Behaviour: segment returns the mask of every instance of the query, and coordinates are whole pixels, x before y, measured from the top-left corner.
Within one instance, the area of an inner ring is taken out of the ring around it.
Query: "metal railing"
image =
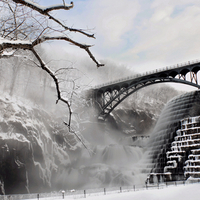
[[[136,74],[132,76],[127,77],[120,79],[119,79],[112,81],[102,84],[95,86],[94,89],[96,89],[107,86],[121,82],[130,80],[138,78],[144,76],[153,74],[166,71],[169,70],[178,68],[188,66],[192,64],[195,64],[200,62],[200,60],[196,59],[197,60],[187,61],[189,62],[180,63],[175,65],[169,66],[165,66],[167,67],[157,69],[152,71],[148,71],[141,74]]]
[[[90,196],[100,196],[110,194],[122,193],[126,192],[130,192],[153,189],[160,189],[168,187],[176,187],[180,185],[183,185],[196,183],[200,183],[200,180],[191,180],[190,182],[180,181],[173,181],[160,183],[152,184],[141,185],[125,186],[106,188],[101,188],[82,190],[72,190],[56,192],[48,193],[44,193],[24,194],[2,195],[0,195],[0,200],[25,200],[29,199],[36,200],[42,199],[41,200],[69,199],[67,198],[73,199],[82,198],[86,198]]]

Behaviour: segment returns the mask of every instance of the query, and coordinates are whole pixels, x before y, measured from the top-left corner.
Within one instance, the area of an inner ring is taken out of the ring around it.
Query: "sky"
[[[70,33],[69,36],[81,42],[94,45],[91,49],[93,53],[98,60],[108,59],[126,66],[130,69],[140,73],[154,70],[160,68],[190,61],[200,59],[200,0],[194,0],[135,0],[74,0],[74,8],[67,11],[62,11],[56,14],[61,20],[66,20],[66,24],[70,27],[86,29],[89,32],[95,34],[96,39],[90,39],[77,33],[75,34]],[[64,0],[38,0],[41,5],[61,4]],[[63,47],[68,51],[76,52],[76,50],[72,50],[70,44]],[[87,53],[78,51],[86,57]],[[69,4],[70,2],[64,1]]]

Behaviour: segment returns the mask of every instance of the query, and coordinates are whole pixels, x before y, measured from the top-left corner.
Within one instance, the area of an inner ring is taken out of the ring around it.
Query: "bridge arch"
[[[140,89],[155,84],[166,82],[172,82],[186,84],[197,88],[200,89],[200,85],[198,83],[198,79],[197,75],[200,70],[200,62],[196,63],[195,63],[180,67],[175,67],[177,68],[163,70],[158,72],[157,69],[155,73],[146,73],[146,74],[142,76],[138,76],[134,77],[131,79],[124,80],[106,85],[99,88],[96,88],[94,94],[96,102],[100,105],[100,112],[99,116],[102,118],[106,118],[110,113],[115,108],[123,101],[129,96]]]

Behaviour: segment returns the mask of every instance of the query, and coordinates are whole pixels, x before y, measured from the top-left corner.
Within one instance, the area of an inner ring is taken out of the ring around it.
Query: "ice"
[[[199,104],[199,91],[194,91],[196,92],[187,93],[181,96],[172,99],[164,109],[160,117],[153,133],[157,136],[152,137],[153,141],[149,142],[152,147],[149,147],[153,149],[153,162],[155,162],[155,169],[153,169],[151,174],[158,172],[163,175],[166,179],[170,178],[170,180],[181,180],[189,178],[190,174],[194,178],[198,178],[200,166],[199,162],[193,162],[194,152],[198,159],[200,155],[199,147],[200,149],[200,120],[199,111],[196,106]],[[168,177],[165,176],[167,172],[170,172],[172,176]]]

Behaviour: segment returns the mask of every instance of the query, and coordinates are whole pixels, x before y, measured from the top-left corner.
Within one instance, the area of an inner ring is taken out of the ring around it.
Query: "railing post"
[[[39,200],[39,194],[37,194],[37,199]]]
[[[65,191],[63,189],[62,193],[62,197],[64,200],[65,196]]]
[[[120,194],[122,191],[122,187],[120,187]]]
[[[104,188],[104,195],[106,195],[106,188]]]
[[[86,190],[84,190],[84,198],[86,198]]]
[[[62,193],[62,196],[64,200],[64,193]]]

